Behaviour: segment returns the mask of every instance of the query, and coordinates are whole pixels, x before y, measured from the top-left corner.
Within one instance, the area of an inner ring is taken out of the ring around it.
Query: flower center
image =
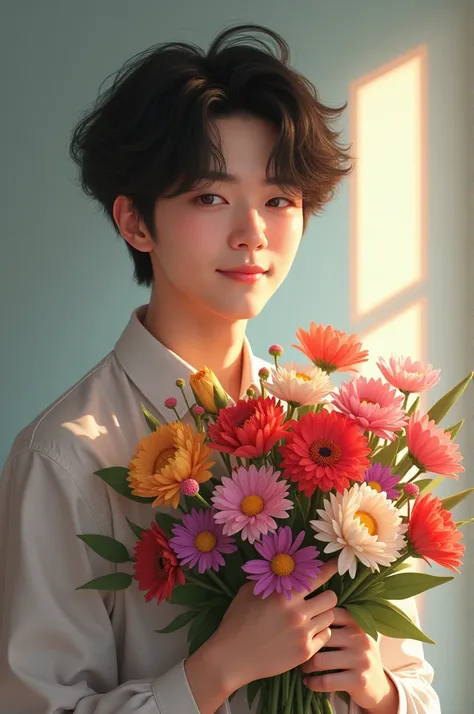
[[[242,513],[248,516],[254,516],[259,514],[263,511],[264,507],[264,501],[260,496],[256,495],[249,495],[243,499],[240,506]]]
[[[271,568],[274,574],[278,576],[289,576],[293,571],[295,567],[295,562],[291,556],[285,553],[280,553],[273,558],[271,562]]]
[[[216,545],[216,538],[214,534],[208,531],[202,532],[195,538],[194,545],[197,550],[203,553],[207,553],[213,550]]]
[[[154,465],[154,472],[156,473],[166,466],[174,456],[177,450],[175,447],[170,447],[165,449],[157,455]]]
[[[357,511],[354,516],[354,518],[358,518],[361,524],[365,526],[371,536],[376,536],[378,532],[377,528],[377,524],[374,518],[369,514],[363,511]]]
[[[377,492],[379,492],[379,494],[382,490],[380,483],[373,481],[368,481],[367,484],[371,488]]]
[[[361,403],[371,404],[375,405],[379,403],[378,402],[365,398],[360,399]]]
[[[342,451],[339,445],[328,439],[324,438],[313,441],[309,449],[309,455],[312,461],[317,464],[323,466],[333,465],[340,460]]]
[[[304,373],[296,373],[295,375],[297,379],[304,382],[308,382],[312,381],[311,378],[311,377]]]

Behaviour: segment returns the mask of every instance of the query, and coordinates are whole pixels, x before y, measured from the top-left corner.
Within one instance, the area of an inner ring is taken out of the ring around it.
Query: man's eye
[[[293,205],[293,202],[289,199],[285,197],[276,197],[271,199],[266,203],[271,207],[280,208],[290,206],[288,205]],[[286,205],[278,204],[275,202],[280,202],[282,201],[286,202]]]
[[[210,206],[214,205],[218,205],[216,201],[213,200],[216,199],[220,200],[219,199],[222,201],[221,197],[215,194],[203,194],[201,195],[196,197],[195,201],[200,204],[203,205]]]

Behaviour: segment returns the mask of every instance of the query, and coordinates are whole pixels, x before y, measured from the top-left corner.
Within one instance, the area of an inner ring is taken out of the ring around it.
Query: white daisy
[[[310,525],[316,533],[315,539],[329,543],[324,550],[325,554],[341,551],[338,561],[338,568],[340,576],[348,571],[351,578],[355,578],[358,560],[373,570],[379,571],[379,566],[388,566],[395,561],[406,544],[404,535],[408,527],[403,523],[399,511],[386,496],[385,492],[377,492],[364,482],[353,486],[342,493],[332,494],[325,501],[324,509],[316,510],[321,519],[310,521]]]
[[[291,406],[295,407],[320,404],[334,390],[334,386],[329,376],[321,368],[311,365],[306,368],[293,363],[289,363],[272,370],[271,382],[266,382],[265,387],[268,392],[280,400],[288,402]]]

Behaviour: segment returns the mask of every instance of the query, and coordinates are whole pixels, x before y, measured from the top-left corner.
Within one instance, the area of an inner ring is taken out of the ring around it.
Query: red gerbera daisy
[[[286,435],[287,443],[280,449],[283,456],[281,467],[284,471],[284,475],[298,484],[298,489],[304,492],[307,497],[311,497],[318,488],[325,492],[335,488],[339,493],[350,486],[352,481],[362,482],[365,472],[370,465],[368,456],[370,452],[367,439],[353,420],[340,413],[323,410],[318,413],[309,413],[301,417],[299,421],[294,423],[292,430]]]
[[[362,343],[357,341],[357,336],[344,333],[329,326],[325,327],[312,322],[309,331],[298,328],[297,337],[302,345],[292,345],[302,352],[316,365],[329,374],[336,371],[357,371],[359,364],[368,360],[368,351],[362,349]]]
[[[218,451],[246,458],[257,458],[269,452],[277,442],[285,436],[291,422],[283,423],[285,416],[284,408],[272,397],[259,397],[255,399],[241,400],[233,407],[228,407],[219,411],[219,415],[215,424],[209,424],[208,433],[213,448]]]
[[[418,498],[414,504],[409,524],[409,538],[418,555],[424,558],[429,559],[450,570],[457,571],[461,564],[465,548],[460,542],[462,534],[456,526],[450,512],[443,508],[441,499],[430,494]]]
[[[185,577],[178,564],[178,559],[170,547],[168,539],[164,531],[153,521],[150,528],[144,532],[135,545],[134,550],[135,562],[134,567],[135,573],[134,577],[138,582],[139,589],[148,591],[145,596],[146,603],[155,598],[158,603],[171,596],[174,586],[185,584]]]

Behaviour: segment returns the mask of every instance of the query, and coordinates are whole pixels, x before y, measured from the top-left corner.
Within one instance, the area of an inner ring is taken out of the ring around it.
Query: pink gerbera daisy
[[[436,425],[434,421],[430,420],[428,414],[422,416],[417,412],[411,416],[406,429],[408,451],[414,463],[421,471],[457,478],[456,474],[464,471],[464,467],[460,463],[462,456],[458,451],[459,445],[451,440],[450,434]]]
[[[388,499],[398,499],[400,492],[393,487],[400,481],[400,476],[392,473],[390,466],[385,467],[379,463],[375,463],[365,472],[364,480],[372,489],[378,492],[384,492]]]
[[[368,379],[364,377],[357,377],[348,382],[342,384],[337,393],[333,394],[332,401],[337,409],[352,419],[364,430],[368,430],[381,438],[393,441],[395,437],[395,432],[400,431],[406,424],[406,413],[402,407],[403,395],[399,394],[388,384],[379,379]]]
[[[192,568],[197,565],[199,574],[211,568],[216,571],[225,564],[223,554],[229,554],[237,550],[233,539],[223,534],[222,528],[215,522],[212,509],[200,510],[192,509],[190,513],[183,516],[181,524],[175,524],[172,528],[173,536],[170,540],[170,546],[180,561],[182,565],[187,565]]]
[[[270,468],[262,467],[258,469],[252,464],[248,469],[243,467],[234,470],[231,478],[223,477],[220,485],[216,485],[212,499],[216,512],[214,516],[216,523],[223,524],[223,534],[232,535],[241,531],[241,538],[252,543],[263,534],[276,530],[277,526],[274,518],[288,518],[288,511],[293,508],[292,501],[286,498],[290,487],[286,481],[277,480],[281,473]]]
[[[263,600],[275,591],[284,594],[289,601],[292,596],[292,590],[299,592],[305,590],[309,592],[311,588],[311,580],[317,576],[322,565],[322,561],[318,560],[319,551],[313,546],[309,546],[299,549],[305,535],[304,531],[300,532],[293,543],[293,535],[290,527],[286,526],[278,529],[276,533],[263,536],[261,542],[255,544],[256,549],[263,559],[250,560],[241,567],[248,575],[249,580],[257,581],[254,590],[255,595],[262,594]]]
[[[287,430],[291,426],[291,422],[284,423],[285,415],[284,408],[272,397],[259,397],[255,399],[239,400],[236,406],[224,408],[220,410],[215,424],[208,424],[208,434],[213,448],[218,451],[245,458],[258,458],[269,452],[277,442],[285,436]]]
[[[414,361],[409,357],[399,357],[391,356],[388,364],[383,358],[379,358],[377,365],[385,378],[390,384],[404,393],[420,393],[429,390],[437,384],[440,378],[440,370],[434,370],[431,365],[424,366],[421,361]]]

